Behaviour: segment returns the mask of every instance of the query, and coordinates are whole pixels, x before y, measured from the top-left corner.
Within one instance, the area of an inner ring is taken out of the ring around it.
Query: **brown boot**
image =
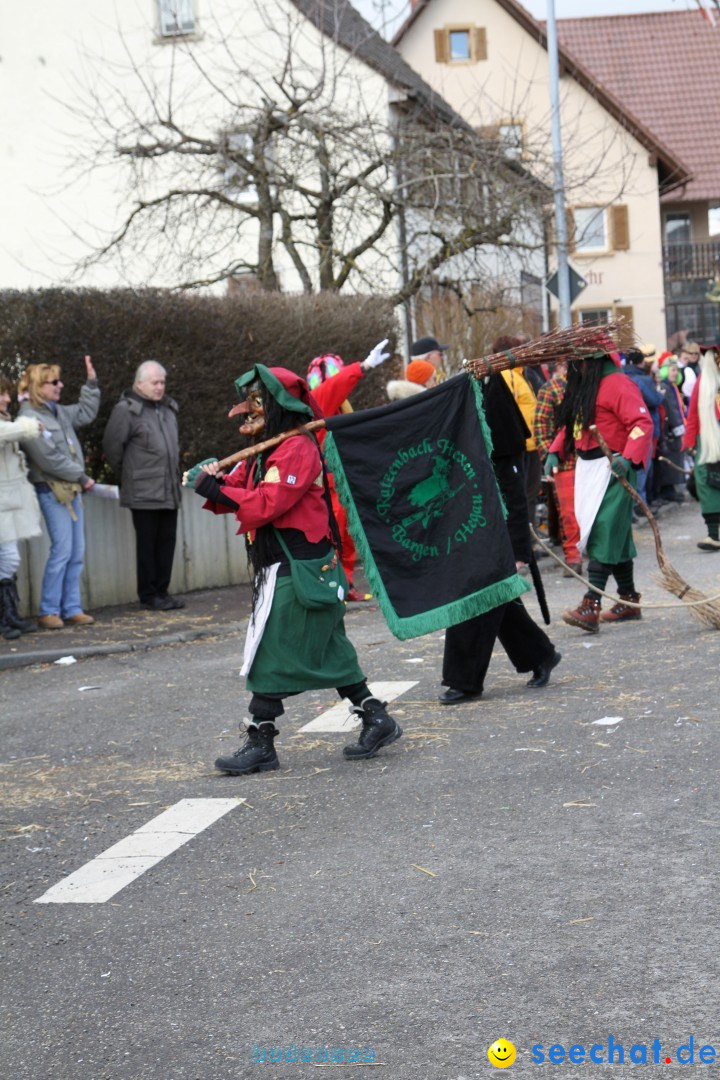
[[[576,609],[564,611],[562,618],[568,625],[575,626],[589,632],[594,633],[599,632],[599,623],[601,604],[600,598],[584,596]]]
[[[619,594],[620,602],[616,603],[609,611],[600,615],[600,619],[605,622],[612,622],[638,620],[642,618],[642,611],[638,608],[632,607],[621,601],[630,601],[634,603],[639,603],[640,599],[640,594],[635,593]]]

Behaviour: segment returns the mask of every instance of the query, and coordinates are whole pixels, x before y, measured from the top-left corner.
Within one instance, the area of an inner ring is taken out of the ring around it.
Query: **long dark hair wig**
[[[259,594],[262,577],[260,572],[277,560],[277,547],[272,523],[257,528],[254,543],[247,542],[248,565],[252,576],[252,607],[254,612]],[[259,442],[270,439],[305,422],[296,412],[292,412],[282,407],[263,384],[262,389],[262,396],[265,419],[265,427],[258,437]],[[340,531],[332,508],[327,471],[323,455],[313,433],[302,436],[312,440],[318,447],[323,476],[323,495],[328,511],[332,541],[340,556],[342,549]],[[271,450],[258,456],[258,460],[255,475],[255,484],[259,483],[265,473],[265,461]]]
[[[565,448],[567,453],[572,453],[575,445],[575,428],[587,429],[594,422],[597,394],[604,367],[604,359],[583,359],[570,362],[568,366],[566,390],[558,411],[558,429],[565,428]]]

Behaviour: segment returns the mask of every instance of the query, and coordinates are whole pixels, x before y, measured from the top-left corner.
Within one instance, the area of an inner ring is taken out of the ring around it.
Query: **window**
[[[612,317],[612,310],[605,308],[599,308],[597,309],[583,309],[578,312],[579,317],[579,321],[582,326],[599,326],[610,322]]]
[[[498,128],[498,137],[503,153],[505,157],[513,160],[517,160],[521,158],[523,149],[523,135],[524,137],[523,125],[519,123],[510,123],[506,124],[500,124]]]
[[[456,61],[470,61],[471,55],[470,30],[453,30],[449,32],[449,59],[451,62]]]
[[[574,246],[577,253],[605,252],[609,247],[608,238],[607,215],[605,207],[578,207],[574,209]]]
[[[226,191],[234,198],[251,199],[256,198],[256,189],[251,177],[254,160],[254,146],[251,134],[246,131],[230,131],[225,134],[221,152],[221,167]]]
[[[196,23],[194,9],[194,0],[158,0],[160,27],[160,33],[162,37],[172,37],[194,33],[196,29]]]
[[[461,24],[457,26],[448,26],[434,31],[435,51],[435,58],[438,63],[454,63],[463,64],[474,63],[487,58],[486,32],[484,28]]]
[[[685,213],[667,213],[665,220],[665,240],[666,244],[682,244],[691,242],[691,232],[690,215]]]
[[[713,237],[720,235],[720,206],[709,207],[708,214],[708,236]]]

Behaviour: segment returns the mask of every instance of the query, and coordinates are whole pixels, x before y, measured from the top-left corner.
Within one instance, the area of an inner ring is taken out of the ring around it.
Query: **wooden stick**
[[[263,452],[280,444],[291,437],[308,433],[325,428],[326,424],[324,419],[318,419],[299,427],[290,429],[274,437],[248,447],[218,462],[220,469],[225,468],[236,464],[240,461]]]

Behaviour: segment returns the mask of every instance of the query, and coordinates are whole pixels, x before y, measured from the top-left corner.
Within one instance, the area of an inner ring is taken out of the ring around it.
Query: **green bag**
[[[275,534],[289,561],[291,572],[291,578],[297,600],[306,609],[315,610],[343,602],[348,592],[348,581],[337,552],[331,547],[325,557],[313,559],[301,560],[293,558],[279,531],[275,529]]]

